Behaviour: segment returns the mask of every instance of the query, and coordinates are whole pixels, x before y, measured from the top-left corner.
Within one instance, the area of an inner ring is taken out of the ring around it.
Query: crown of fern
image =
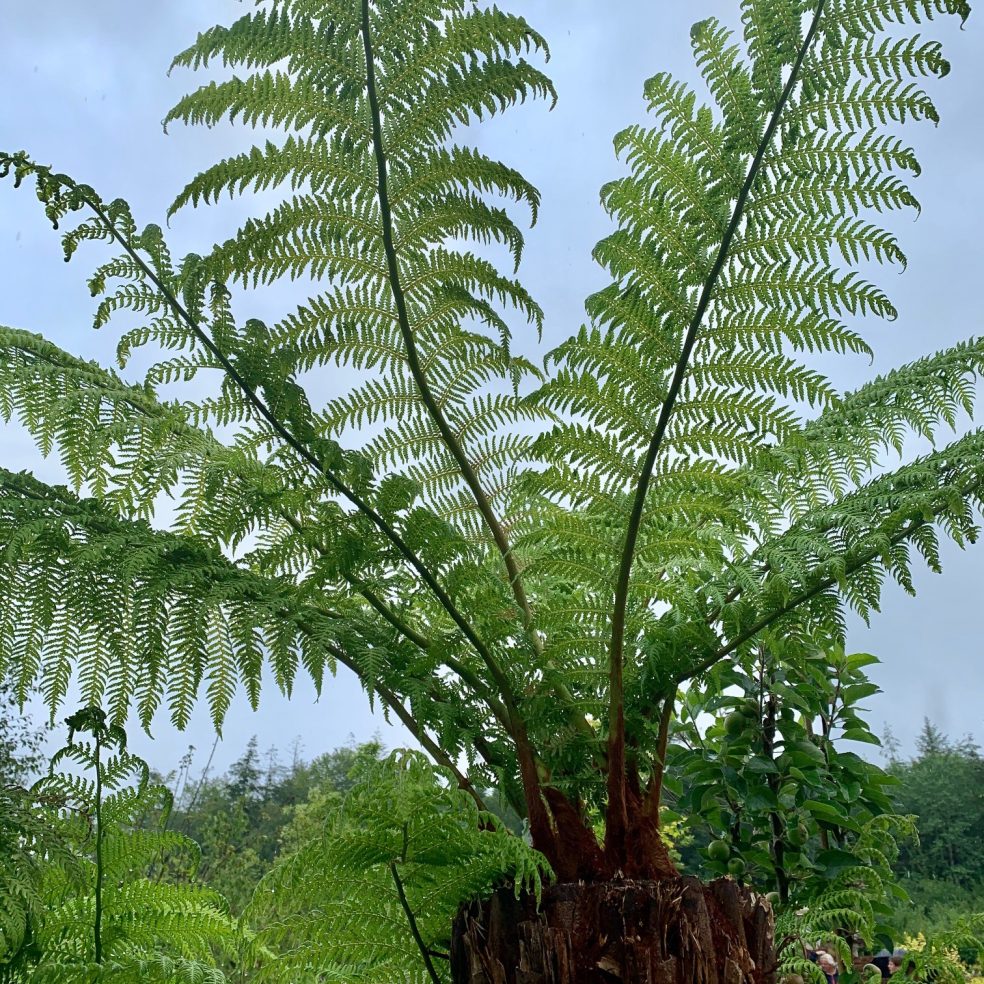
[[[629,728],[646,729],[653,702],[722,658],[742,659],[759,634],[773,628],[794,639],[842,629],[845,605],[874,610],[886,575],[910,589],[913,550],[937,567],[939,534],[972,541],[982,486],[979,432],[888,472],[884,458],[912,433],[931,437],[971,406],[984,348],[973,340],[843,395],[805,361],[809,352],[868,353],[859,317],[894,317],[891,300],[855,268],[875,262],[905,264],[901,247],[879,216],[917,204],[907,183],[919,168],[898,124],[937,118],[920,78],[947,73],[938,43],[906,33],[909,25],[968,10],[960,0],[741,0],[741,37],[711,19],[695,26],[691,41],[711,102],[662,74],[645,85],[653,125],[625,128],[615,143],[628,172],[602,190],[617,229],[595,249],[612,283],[587,301],[588,324],[552,351],[545,372],[509,351],[515,324],[540,327],[541,312],[524,287],[483,255],[488,243],[520,260],[523,237],[503,198],[537,211],[540,194],[513,168],[458,141],[464,125],[554,89],[530,59],[546,55],[546,43],[521,17],[459,0],[267,0],[229,26],[207,30],[174,64],[199,70],[217,61],[235,72],[182,98],[167,122],[262,125],[270,138],[192,178],[173,208],[275,187],[283,200],[210,251],[173,260],[158,225],[140,229],[127,206],[16,154],[0,155],[0,172],[31,180],[55,223],[83,214],[64,236],[67,257],[85,240],[108,241],[121,251],[90,278],[100,326],[124,309],[139,322],[120,339],[120,362],[141,345],[167,350],[140,386],[15,328],[0,328],[0,413],[21,418],[45,452],[58,449],[75,490],[51,489],[26,476],[0,473],[0,659],[16,665],[23,694],[37,681],[56,707],[76,671],[87,699],[121,721],[134,703],[145,725],[164,702],[180,725],[203,687],[219,724],[240,682],[256,701],[264,660],[287,691],[301,666],[318,682],[340,661],[456,775],[466,754],[477,784],[496,781],[521,809],[516,747],[575,796],[600,797],[598,768],[606,711],[612,608],[628,528],[638,537],[629,558],[624,633]],[[269,325],[240,315],[233,291],[259,289],[286,276],[303,282],[310,297]],[[221,370],[215,391],[194,403],[158,399],[158,386],[190,380],[203,370]],[[171,530],[147,525],[162,492],[178,500]]]

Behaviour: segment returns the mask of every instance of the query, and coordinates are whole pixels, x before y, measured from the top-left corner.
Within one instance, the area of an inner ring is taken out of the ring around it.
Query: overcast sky
[[[136,4],[126,0],[41,0],[17,5],[0,0],[0,149],[20,149],[96,187],[105,198],[126,197],[140,222],[163,221],[166,206],[187,179],[227,150],[242,148],[247,135],[181,130],[163,136],[159,121],[193,81],[184,71],[165,76],[170,58],[213,22],[229,22],[248,6],[231,0],[160,0]],[[554,53],[549,69],[561,99],[552,114],[543,105],[525,106],[482,129],[482,148],[520,167],[544,194],[541,221],[531,235],[521,276],[547,311],[544,350],[575,330],[583,319],[583,298],[605,281],[589,250],[611,228],[598,203],[598,187],[619,172],[610,141],[616,130],[642,116],[642,81],[661,69],[695,81],[689,46],[690,21],[712,14],[734,24],[737,0],[608,0],[531,0],[500,5],[521,10],[547,37]],[[877,360],[843,358],[824,364],[838,386],[848,390],[872,375],[981,331],[982,223],[984,216],[980,95],[984,90],[984,33],[973,19],[962,33],[955,24],[929,25],[925,33],[945,40],[954,71],[932,89],[944,120],[938,129],[925,125],[907,130],[925,168],[915,187],[924,213],[894,221],[911,262],[905,276],[883,270],[878,276],[901,310],[898,321],[865,326]],[[872,674],[886,693],[870,700],[871,721],[878,732],[888,723],[908,751],[925,715],[955,737],[971,732],[984,739],[984,669],[981,658],[984,545],[965,553],[947,546],[945,575],[917,574],[918,599],[887,587],[882,611],[868,628],[853,620],[848,648],[873,652],[884,661]],[[70,352],[111,363],[117,335],[112,326],[99,333],[90,330],[92,305],[84,281],[90,267],[84,255],[67,267],[32,195],[14,193],[9,183],[0,186],[0,323],[41,332]],[[240,703],[231,712],[215,762],[222,768],[238,755],[250,735],[286,751],[297,737],[308,755],[379,731],[389,745],[405,742],[403,733],[370,714],[365,697],[352,677],[339,675],[318,703],[303,680],[289,705],[268,686],[257,715]],[[206,251],[242,214],[239,205],[179,215],[169,233],[173,252]],[[202,762],[213,739],[206,713],[199,713],[185,734],[177,734],[162,719],[155,728],[156,743],[134,742],[155,766],[167,769],[192,742]],[[29,468],[48,481],[62,480],[57,461],[42,461],[22,429],[0,425],[0,463],[11,469]]]

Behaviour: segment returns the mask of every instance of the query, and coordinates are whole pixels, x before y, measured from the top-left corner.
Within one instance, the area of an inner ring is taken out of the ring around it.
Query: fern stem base
[[[656,881],[616,881],[596,883],[561,883],[545,890],[539,908],[533,896],[516,897],[508,887],[499,890],[492,898],[463,908],[455,921],[451,957],[454,984],[662,984],[774,984],[776,978],[773,913],[767,900],[729,878],[705,884],[690,876]]]

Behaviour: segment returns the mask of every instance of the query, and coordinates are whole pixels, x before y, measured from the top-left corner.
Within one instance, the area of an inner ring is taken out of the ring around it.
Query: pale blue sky
[[[167,204],[189,176],[246,137],[182,130],[163,136],[159,120],[192,82],[186,73],[165,74],[171,56],[208,25],[240,15],[246,6],[231,0],[169,0],[134,4],[131,0],[36,0],[33,4],[0,4],[0,148],[20,149],[96,186],[104,197],[125,196],[141,221],[162,221]],[[641,115],[641,83],[659,69],[693,80],[689,43],[689,23],[710,14],[734,23],[736,2],[719,0],[590,2],[586,0],[529,0],[512,4],[549,38],[554,56],[548,69],[561,95],[555,111],[528,105],[482,129],[482,145],[524,170],[545,195],[540,223],[531,234],[521,276],[547,311],[544,348],[554,344],[582,323],[584,295],[604,281],[590,257],[591,248],[610,228],[598,202],[598,187],[619,172],[610,143],[615,130]],[[955,24],[930,25],[923,33],[944,39],[954,72],[933,90],[944,119],[939,129],[926,125],[908,130],[926,171],[915,185],[924,210],[918,222],[908,215],[895,223],[911,262],[904,277],[885,270],[878,274],[902,312],[895,324],[872,323],[865,330],[877,353],[874,367],[857,358],[824,363],[837,385],[848,389],[872,375],[984,329],[980,313],[981,225],[984,218],[980,93],[984,92],[984,34],[973,18],[962,33]],[[918,573],[916,601],[888,587],[883,611],[869,628],[852,622],[850,646],[879,654],[885,663],[873,674],[886,692],[869,702],[876,730],[887,722],[908,747],[925,714],[954,736],[972,731],[984,739],[984,675],[980,629],[984,564],[984,546],[965,554],[948,547],[943,577]],[[85,256],[67,267],[33,197],[0,186],[0,322],[42,332],[69,351],[110,363],[117,335],[112,326],[98,334],[89,328],[92,303],[83,281],[89,268]],[[231,713],[216,763],[221,767],[239,753],[251,733],[285,750],[298,735],[309,754],[379,730],[391,745],[404,739],[371,714],[355,680],[339,676],[317,705],[303,680],[289,705],[268,687],[258,715],[239,705]],[[178,216],[169,234],[174,252],[205,251],[243,213],[236,205]],[[189,742],[206,751],[212,739],[206,714],[199,714],[183,736],[160,720],[155,747],[141,740],[136,746],[158,767],[174,764]],[[0,459],[6,467],[30,468],[48,481],[61,478],[57,462],[41,461],[22,430],[0,427]]]

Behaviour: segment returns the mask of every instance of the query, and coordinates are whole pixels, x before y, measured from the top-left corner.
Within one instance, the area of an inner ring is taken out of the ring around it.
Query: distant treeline
[[[170,774],[157,777],[174,791],[174,807],[167,825],[191,837],[202,847],[198,879],[223,894],[235,913],[241,912],[256,885],[278,857],[308,840],[351,786],[360,763],[380,757],[385,750],[378,739],[351,743],[308,760],[295,751],[286,762],[277,749],[261,750],[254,737],[225,773],[212,775],[188,753]],[[885,744],[889,772],[899,780],[894,792],[898,813],[918,815],[919,841],[905,844],[896,870],[913,903],[897,913],[901,929],[926,932],[952,923],[956,916],[984,909],[984,759],[972,738],[950,739],[927,719],[918,738],[914,755],[906,759],[890,735]],[[42,767],[41,747],[43,731],[17,712],[10,693],[0,693],[0,784],[19,784]],[[692,841],[682,852],[683,867],[697,866],[699,844]]]
[[[899,780],[895,793],[898,813],[918,815],[919,842],[904,845],[897,867],[898,876],[913,900],[911,909],[899,913],[899,923],[906,929],[930,932],[941,926],[952,925],[956,917],[984,909],[984,760],[977,745],[968,737],[954,742],[926,719],[916,743],[916,755],[904,759],[890,737],[886,744],[890,759],[888,770]]]

